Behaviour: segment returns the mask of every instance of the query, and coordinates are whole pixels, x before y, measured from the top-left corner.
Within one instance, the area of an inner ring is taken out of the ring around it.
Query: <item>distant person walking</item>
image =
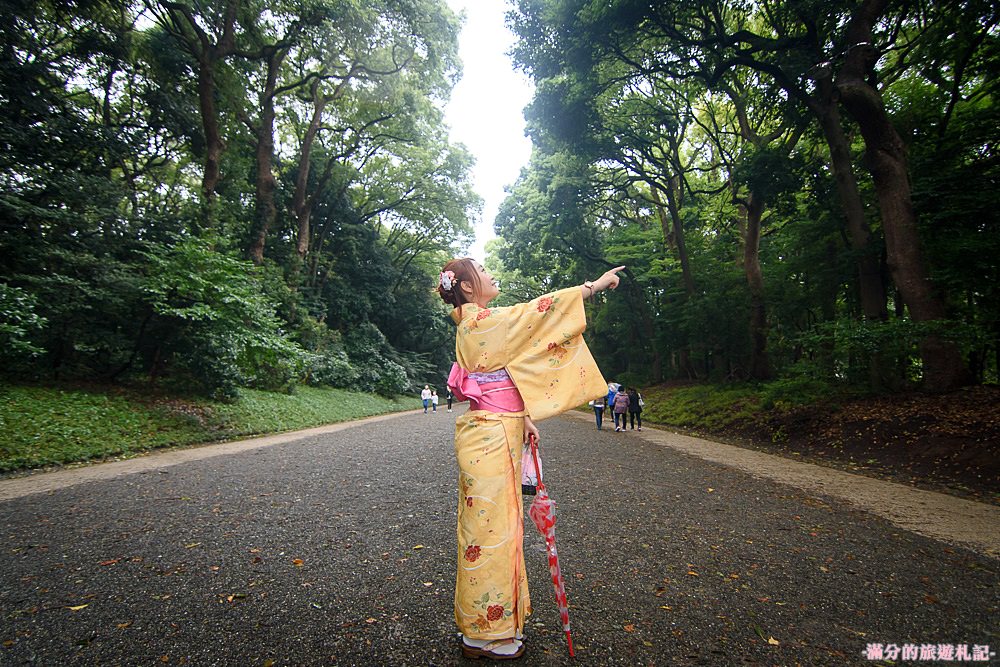
[[[605,407],[606,398],[602,397],[589,402],[594,410],[595,414],[597,430],[602,430],[603,414]]]
[[[432,390],[431,400],[432,404],[433,412],[436,413],[436,409],[439,403],[439,398],[436,390]]]
[[[641,418],[642,409],[644,404],[641,394],[633,386],[627,393],[629,400],[628,410],[630,429],[635,429],[638,421],[638,431],[642,431]]]
[[[425,384],[424,388],[421,392],[421,399],[423,404],[424,414],[426,414],[431,400],[432,393],[428,385]]]
[[[454,394],[449,386],[446,393],[447,409],[448,412],[451,412],[454,398]]]
[[[620,385],[614,398],[613,407],[614,419],[617,432],[625,430],[626,422],[625,414],[627,413],[629,406],[629,397],[624,386]]]

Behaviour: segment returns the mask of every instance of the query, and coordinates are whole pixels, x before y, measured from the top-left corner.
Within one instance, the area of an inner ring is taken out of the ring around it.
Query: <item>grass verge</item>
[[[228,404],[197,398],[157,395],[119,388],[61,388],[2,384],[0,388],[0,472],[108,458],[126,458],[155,448],[197,444],[305,428],[420,407],[420,400],[411,396],[393,399],[329,388],[300,387],[291,395],[246,389],[235,403]]]
[[[651,422],[711,433],[723,432],[732,427],[759,419],[766,413],[780,413],[797,407],[823,403],[828,406],[858,396],[857,392],[835,387],[822,382],[804,378],[795,378],[754,385],[748,384],[715,385],[655,386],[642,392],[646,403],[643,416]]]

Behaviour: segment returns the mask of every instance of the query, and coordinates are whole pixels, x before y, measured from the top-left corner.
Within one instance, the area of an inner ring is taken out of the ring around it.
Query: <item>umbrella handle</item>
[[[532,456],[535,464],[535,468],[539,485],[542,483],[542,474],[537,451],[537,437],[533,434],[529,434],[529,443]]]

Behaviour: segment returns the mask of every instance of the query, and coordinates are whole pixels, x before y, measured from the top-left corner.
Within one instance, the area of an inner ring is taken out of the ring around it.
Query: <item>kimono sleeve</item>
[[[524,400],[529,414],[535,419],[543,419],[576,407],[605,394],[606,384],[581,334],[587,326],[582,294],[579,287],[572,287],[540,297],[530,302],[505,309],[507,367]]]
[[[581,293],[579,287],[565,289],[539,297],[529,302],[518,304],[507,309],[506,318],[507,323],[506,344],[508,355],[513,358],[522,353],[537,353],[539,348],[546,349],[550,343],[558,344],[582,334],[586,328],[586,316]]]

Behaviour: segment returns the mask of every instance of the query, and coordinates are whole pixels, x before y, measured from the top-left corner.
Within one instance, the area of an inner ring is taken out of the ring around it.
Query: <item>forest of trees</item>
[[[494,251],[509,283],[528,293],[565,283],[565,276],[590,277],[618,263],[630,267],[620,293],[595,307],[592,347],[606,372],[632,384],[676,379],[749,380],[800,378],[891,391],[917,387],[942,392],[972,383],[996,382],[1000,339],[1000,149],[998,4],[984,0],[932,1],[689,0],[517,0],[509,20],[518,37],[513,56],[537,87],[526,114],[535,153],[501,208]]]
[[[595,355],[609,377],[632,383],[800,378],[893,391],[919,386],[935,392],[996,380],[1000,350],[1000,205],[997,88],[1000,84],[1000,10],[989,0],[934,1],[515,0],[509,15],[515,64],[532,78],[537,93],[525,113],[535,153],[501,207],[487,264],[504,279],[506,300],[531,297],[628,264],[621,289],[593,303],[590,335]],[[453,328],[432,289],[441,262],[469,244],[480,201],[470,185],[471,155],[448,139],[441,110],[462,68],[456,55],[460,21],[442,0],[0,0],[5,19],[0,28],[0,354],[6,375],[36,381],[141,382],[234,397],[241,386],[286,390],[302,382],[395,394],[442,376],[451,361]]]
[[[452,329],[431,289],[439,266],[461,245],[471,242],[471,219],[482,205],[468,182],[473,159],[462,146],[450,144],[441,111],[461,70],[456,51],[460,22],[443,0],[282,0],[264,3],[257,0],[3,0],[0,147],[0,351],[6,374],[39,381],[140,382],[233,397],[242,385],[285,390],[302,381],[394,395],[437,375],[450,362]]]

